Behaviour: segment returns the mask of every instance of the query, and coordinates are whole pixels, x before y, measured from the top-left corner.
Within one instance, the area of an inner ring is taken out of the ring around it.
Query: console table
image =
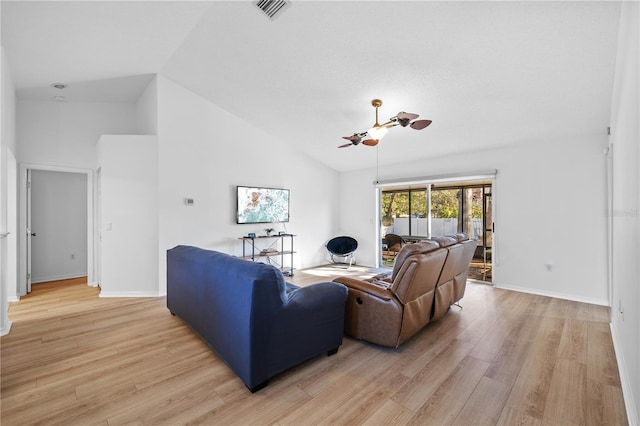
[[[294,276],[293,257],[294,252],[293,245],[294,234],[277,234],[279,235],[261,236],[245,236],[238,238],[243,241],[243,253],[242,258],[254,261],[259,258],[267,258],[267,262],[271,263],[273,258],[280,257],[280,262],[273,260],[274,263],[279,266],[284,276]],[[290,255],[290,268],[284,269],[284,255]],[[260,243],[272,241],[266,248],[259,248],[265,245]],[[285,239],[288,239],[288,247],[285,247]],[[272,247],[276,244],[276,248]]]

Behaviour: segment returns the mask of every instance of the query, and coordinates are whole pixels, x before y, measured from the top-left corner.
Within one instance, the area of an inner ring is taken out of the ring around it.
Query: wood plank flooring
[[[302,425],[320,424],[343,425],[445,424],[470,425],[625,425],[627,420],[608,322],[608,308],[497,289],[486,285],[469,283],[460,309],[454,306],[443,319],[432,323],[398,349],[384,348],[346,337],[337,355],[317,357],[272,379],[268,387],[253,395],[200,338],[167,310],[165,298],[98,298],[99,288],[88,287],[81,279],[36,285],[31,294],[10,305],[9,314],[13,324],[10,334],[1,338],[1,422],[3,426],[28,424],[67,425],[117,425],[121,424]],[[329,266],[299,271],[289,280],[301,285],[330,280],[338,275],[369,276],[374,274],[361,266],[345,270]]]

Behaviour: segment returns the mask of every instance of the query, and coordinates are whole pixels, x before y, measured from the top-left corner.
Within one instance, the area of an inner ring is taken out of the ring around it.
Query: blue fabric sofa
[[[222,253],[189,246],[177,246],[167,251],[167,307],[172,314],[178,316],[206,341],[209,345],[228,365],[252,392],[262,389],[273,376],[298,364],[324,353],[335,354],[342,343],[344,322],[344,307],[348,292],[343,284],[326,282],[303,287],[298,287],[286,282],[281,272],[275,266],[245,260]]]

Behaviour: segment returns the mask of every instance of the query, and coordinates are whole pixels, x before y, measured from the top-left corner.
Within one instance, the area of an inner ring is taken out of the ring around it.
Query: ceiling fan
[[[419,130],[424,129],[433,122],[430,120],[416,120],[419,116],[418,114],[403,112],[399,112],[396,116],[392,117],[385,123],[379,125],[378,118],[378,109],[382,104],[382,100],[378,99],[374,99],[370,102],[376,111],[376,120],[374,126],[366,131],[352,134],[354,135],[342,137],[351,142],[337,147],[342,148],[361,144],[368,146],[376,146],[389,129],[398,125],[405,127],[409,126],[414,129]]]

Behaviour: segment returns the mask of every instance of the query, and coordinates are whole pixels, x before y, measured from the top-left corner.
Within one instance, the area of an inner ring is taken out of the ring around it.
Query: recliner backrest
[[[477,244],[477,240],[470,240],[466,234],[462,233],[457,234],[433,238],[433,240],[438,242],[448,252],[435,292],[436,292],[432,315],[432,319],[437,319],[443,316],[449,308],[450,305],[458,301],[463,297],[466,285],[466,280],[469,266],[474,249]]]
[[[467,238],[466,240],[461,240],[458,244],[463,247],[463,252],[461,256],[461,263],[462,267],[454,277],[454,303],[459,301],[464,295],[469,268],[479,241],[475,239],[473,240]]]
[[[456,238],[449,236],[445,236],[443,237],[435,237],[434,240],[438,242],[440,246],[447,249],[449,253],[446,260],[441,274],[438,281],[438,285],[441,285],[449,281],[452,281],[454,277],[461,268],[463,257],[463,246],[459,245]]]
[[[431,241],[416,243],[405,245],[398,254],[392,277],[392,285],[390,289],[403,304],[405,304],[433,290],[437,282],[446,256],[446,252],[441,250],[437,244]]]
[[[394,282],[398,274],[402,268],[407,258],[414,255],[427,252],[439,248],[438,244],[431,241],[422,241],[424,242],[414,243],[404,245],[398,253],[395,258],[395,262],[391,278]]]

